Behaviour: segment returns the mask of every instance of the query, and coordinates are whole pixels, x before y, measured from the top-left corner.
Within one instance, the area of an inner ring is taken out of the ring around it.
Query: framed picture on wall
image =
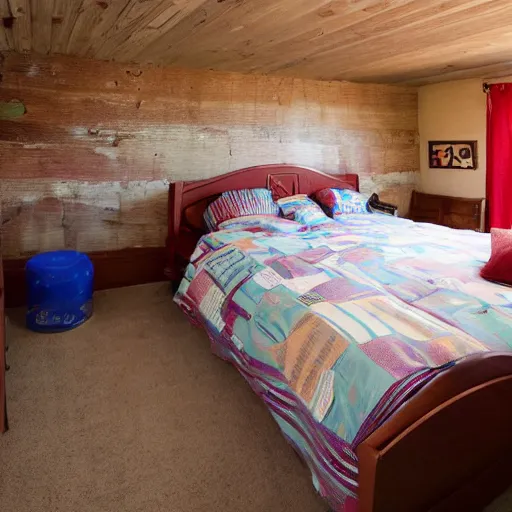
[[[473,170],[477,168],[477,141],[428,141],[429,163],[429,167],[437,169],[456,169],[460,170],[469,169]]]

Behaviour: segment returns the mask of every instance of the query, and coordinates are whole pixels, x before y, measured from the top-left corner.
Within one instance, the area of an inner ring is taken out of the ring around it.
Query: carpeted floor
[[[230,512],[326,512],[327,506],[314,492],[309,473],[284,439],[263,405],[232,367],[211,355],[207,338],[200,330],[192,327],[173,304],[166,283],[101,292],[95,295],[95,315],[83,326],[67,333],[46,335],[32,333],[23,328],[23,311],[9,311],[10,320],[8,361],[12,367],[7,376],[10,431],[0,438],[0,510],[16,512],[160,512],[218,511]],[[492,512],[509,512],[512,500],[506,499],[492,508]]]
[[[262,404],[234,368],[211,354],[206,336],[198,329],[192,327],[172,302],[168,284],[155,284],[96,293],[94,317],[78,329],[60,334],[43,335],[29,332],[23,326],[23,311],[8,311],[11,323],[8,359],[12,369],[6,374],[10,431],[0,438],[0,511],[19,512],[178,512],[205,511],[242,512],[263,511],[326,512],[327,506],[314,492],[309,472],[301,463]]]

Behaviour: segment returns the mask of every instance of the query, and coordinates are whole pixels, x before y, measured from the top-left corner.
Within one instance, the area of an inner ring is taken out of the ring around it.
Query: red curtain
[[[491,84],[487,97],[487,190],[488,228],[494,227],[510,229],[512,225],[512,83]]]

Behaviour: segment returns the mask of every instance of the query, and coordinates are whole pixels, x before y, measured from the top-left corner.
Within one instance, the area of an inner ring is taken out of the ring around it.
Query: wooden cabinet
[[[7,428],[6,404],[5,383],[5,369],[6,365],[5,354],[5,326],[4,303],[4,286],[2,262],[1,255],[0,257],[0,432],[4,433]]]
[[[419,222],[428,222],[458,229],[469,229],[479,231],[484,231],[485,221],[485,199],[481,198],[463,198],[429,194],[413,191],[410,207],[409,217],[413,220]]]

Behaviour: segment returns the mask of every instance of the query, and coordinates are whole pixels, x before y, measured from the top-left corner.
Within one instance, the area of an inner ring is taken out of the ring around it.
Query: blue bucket
[[[92,315],[93,271],[93,265],[87,255],[76,251],[68,250],[63,250],[37,254],[26,263],[26,277],[28,297],[28,309],[26,317],[26,324],[29,329],[40,332],[59,332],[72,329],[82,324]]]

